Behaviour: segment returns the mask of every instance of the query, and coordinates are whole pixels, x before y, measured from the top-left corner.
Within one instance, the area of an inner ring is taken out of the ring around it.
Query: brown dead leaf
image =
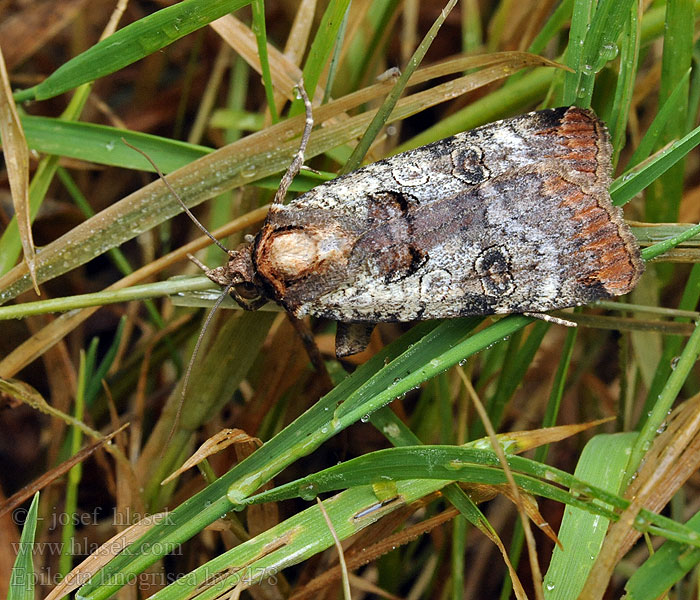
[[[0,136],[2,140],[3,151],[19,235],[24,253],[24,259],[31,277],[36,293],[40,295],[38,286],[34,259],[35,252],[31,228],[31,219],[29,199],[29,152],[24,133],[14,101],[8,73],[6,69],[4,57],[0,48]]]
[[[184,462],[182,466],[161,482],[161,486],[170,482],[185,471],[195,466],[207,457],[217,453],[226,448],[232,444],[253,444],[256,448],[261,446],[262,442],[258,439],[250,436],[244,431],[240,429],[232,429],[228,428],[220,431],[208,439]]]
[[[497,438],[501,444],[507,446],[509,454],[518,454],[530,449],[562,440],[612,420],[616,417],[609,417],[585,423],[559,426],[538,429],[513,432],[502,434],[497,434]]]

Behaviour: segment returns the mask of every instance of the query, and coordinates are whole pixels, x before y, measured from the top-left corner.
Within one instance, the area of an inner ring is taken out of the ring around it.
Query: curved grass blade
[[[638,170],[618,178],[613,182],[610,188],[610,193],[614,205],[622,206],[680,160],[700,143],[700,126],[694,129],[685,136],[657,155],[654,160]]]

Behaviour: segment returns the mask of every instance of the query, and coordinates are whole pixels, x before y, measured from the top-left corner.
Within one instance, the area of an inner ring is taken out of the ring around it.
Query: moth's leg
[[[303,320],[298,318],[287,312],[286,315],[300,338],[308,355],[312,365],[324,381],[324,386],[329,390],[333,388],[332,380],[327,370],[319,349],[315,341],[312,333]]]
[[[356,354],[365,350],[370,341],[370,337],[375,326],[375,323],[350,323],[338,322],[337,327],[335,346],[336,356],[340,358],[351,355]]]
[[[545,313],[531,312],[525,312],[521,314],[545,321],[551,323],[565,326],[570,327],[577,327],[577,323],[564,319],[556,317],[550,315]]]

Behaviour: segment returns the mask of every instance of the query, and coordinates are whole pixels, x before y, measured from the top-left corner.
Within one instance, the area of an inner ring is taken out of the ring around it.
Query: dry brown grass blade
[[[290,31],[284,49],[283,54],[288,61],[298,67],[303,59],[307,48],[310,35],[314,22],[314,15],[316,10],[317,0],[301,0],[298,5]],[[274,95],[275,101],[275,105],[279,114],[288,98],[285,93],[276,90]]]
[[[551,540],[556,544],[561,547],[561,543],[558,538],[555,531],[543,517],[539,511],[539,508],[535,497],[519,489],[519,497],[522,501],[522,505],[526,513],[532,522]],[[509,486],[495,486],[500,488],[500,492],[515,504],[516,500]]]
[[[610,421],[616,417],[610,417],[592,421],[587,423],[567,425],[532,430],[528,430],[497,434],[497,438],[501,444],[508,444],[509,452],[514,453],[520,453],[533,448],[563,440],[586,430]]]
[[[209,24],[217,32],[228,45],[232,48],[258,73],[262,73],[255,35],[252,30],[232,15],[227,15]],[[298,83],[302,75],[301,69],[279,50],[268,44],[267,50],[272,80],[275,88],[286,96],[289,100],[294,99],[294,88]],[[318,88],[314,97],[321,99],[323,91]]]
[[[70,415],[63,412],[50,405],[36,389],[22,381],[0,377],[0,394],[17,400],[44,414],[60,419],[66,424],[77,428],[86,435],[94,439],[101,440],[103,437],[99,432],[91,428],[81,421]]]
[[[77,566],[47,595],[45,600],[58,600],[83,585],[89,578],[112,560],[118,554],[142,536],[154,526],[168,519],[168,512],[148,516],[109,539]]]
[[[514,479],[502,447],[499,443],[496,433],[483,405],[471,382],[461,368],[457,368],[456,370],[488,434],[492,447],[502,465],[511,496],[509,496],[515,504],[525,536],[526,545],[537,600],[543,600],[542,576],[538,560],[535,543],[528,518],[528,509],[524,493],[521,493]],[[514,579],[514,591],[518,599],[525,598],[524,590],[516,585]],[[508,569],[512,571],[512,567],[507,559]]]
[[[350,600],[351,596],[348,569],[345,558],[345,554],[340,540],[329,516],[320,498],[316,498],[317,505],[333,537],[335,547],[338,554],[339,567],[341,574],[343,589],[343,596],[345,600]]]
[[[346,561],[348,570],[354,570],[373,561],[396,548],[408,543],[429,532],[452,519],[460,513],[456,509],[452,508],[430,518],[412,525],[401,531],[391,535],[376,543],[368,546],[361,544],[355,551],[354,546],[346,551]],[[341,574],[340,566],[336,565],[319,576],[314,578],[291,596],[290,600],[300,600],[314,596],[340,578]],[[415,512],[411,507],[407,507],[403,514],[407,518]],[[391,514],[386,517],[393,521]],[[376,524],[378,525],[382,523],[383,518]]]
[[[14,494],[0,505],[0,516],[16,508],[40,490],[56,479],[68,472],[72,467],[84,460],[99,448],[110,442],[113,437],[128,427],[127,423],[117,430],[89,445],[84,448],[59,465],[47,472],[37,479]]]
[[[35,249],[32,235],[29,196],[29,152],[23,129],[16,108],[12,95],[12,90],[2,50],[0,47],[0,136],[2,140],[2,146],[15,215],[24,254],[24,260],[29,271],[35,291],[40,295],[36,277],[35,262]]]
[[[348,570],[354,570],[377,559],[403,545],[407,544],[460,515],[456,508],[450,508],[439,514],[415,524],[413,524],[398,532],[394,533],[375,543],[367,545],[368,537],[378,526],[380,531],[394,529],[397,525],[397,518],[403,521],[409,518],[414,512],[415,504],[393,512],[376,523],[373,527],[359,535],[357,541],[346,552],[346,561]],[[310,581],[291,596],[290,600],[301,600],[314,597],[322,590],[333,584],[341,575],[340,565],[336,565]],[[512,579],[516,596],[520,600],[528,598],[509,558],[507,550],[497,535],[487,534],[500,551]],[[386,528],[382,526],[385,521],[389,524]]]
[[[227,428],[220,431],[206,440],[183,464],[182,466],[161,482],[161,485],[165,485],[187,470],[195,466],[207,457],[217,453],[233,444],[252,442],[258,447],[263,443],[257,438],[251,437],[244,430]]]
[[[555,310],[554,314],[558,316],[562,315],[578,324],[588,327],[618,331],[652,331],[668,335],[679,335],[688,336],[694,331],[694,325],[690,323],[685,323],[655,319],[645,319],[616,316],[605,316],[593,314],[561,312]]]
[[[625,492],[625,496],[633,501],[621,515],[619,520],[611,525],[599,555],[581,596],[581,600],[591,600],[602,597],[612,575],[614,569],[642,533],[634,527],[637,516],[642,508],[658,514],[680,488],[700,467],[700,393],[679,405],[670,416],[667,428],[656,439],[636,477]]]

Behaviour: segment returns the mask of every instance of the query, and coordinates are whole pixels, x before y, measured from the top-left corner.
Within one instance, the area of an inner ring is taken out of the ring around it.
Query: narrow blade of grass
[[[565,509],[564,516],[558,534],[561,545],[554,548],[551,562],[544,580],[544,591],[546,600],[564,600],[577,598],[585,583],[596,556],[602,545],[609,522],[607,518],[596,515],[586,510],[568,505]],[[618,493],[624,484],[628,453],[637,437],[636,433],[610,435],[598,435],[587,443],[578,462],[574,476],[612,493]]]
[[[456,0],[450,0],[435,21],[417,49],[412,56],[392,90],[376,113],[372,121],[340,172],[341,175],[357,169],[360,165],[370,146],[389,117],[405,88],[410,78],[419,66],[442,25],[456,3]]]
[[[671,115],[678,112],[679,106],[684,105],[687,101],[687,87],[691,71],[689,69],[668,97],[654,118],[647,131],[630,158],[626,166],[626,171],[630,170],[649,157],[653,149],[657,146],[657,142],[662,134]]]
[[[38,513],[39,491],[34,496],[29,509],[26,514],[19,547],[12,571],[7,600],[34,600],[35,594],[35,576],[32,552],[35,545],[35,537]]]
[[[700,143],[700,127],[697,127],[681,139],[662,152],[652,161],[640,169],[617,178],[610,187],[610,193],[614,205],[622,206],[654,181],[663,173],[680,160]]]

